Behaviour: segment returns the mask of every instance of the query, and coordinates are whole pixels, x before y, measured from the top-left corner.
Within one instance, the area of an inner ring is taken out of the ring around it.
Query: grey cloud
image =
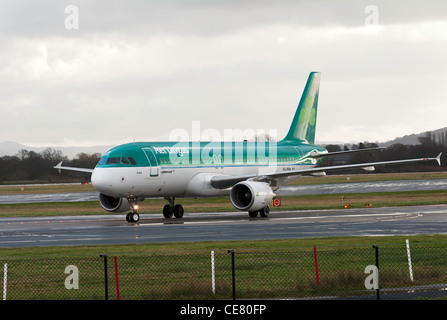
[[[345,0],[341,1],[322,0],[318,1],[238,1],[234,0],[228,1],[191,0],[187,1],[144,1],[140,0],[120,1],[116,0],[108,1],[72,0],[67,3],[56,0],[39,1],[8,0],[2,1],[0,13],[0,32],[10,35],[31,36],[79,36],[100,32],[128,32],[139,36],[155,34],[205,35],[214,35],[231,33],[240,30],[274,24],[283,24],[314,27],[327,25],[362,26],[367,15],[365,8],[372,3],[366,0],[356,1]],[[438,0],[420,1],[391,1],[382,0],[372,2],[379,10],[380,24],[412,23],[427,20],[447,20],[447,2]],[[68,15],[64,9],[69,5],[75,5],[79,10],[79,30],[66,30],[64,22]]]
[[[353,134],[380,133],[390,139],[422,129],[421,121],[410,116],[423,104],[435,112],[446,99],[440,85],[446,81],[446,37],[442,30],[434,30],[437,20],[444,26],[447,20],[447,3],[440,1],[298,1],[198,1],[98,1],[76,0],[65,2],[55,0],[31,1],[2,1],[0,12],[0,111],[3,117],[0,129],[0,141],[15,140],[22,142],[60,142],[70,139],[82,141],[107,139],[107,143],[123,139],[153,137],[164,139],[173,128],[190,128],[191,121],[200,120],[203,129],[211,127],[221,130],[228,128],[278,128],[281,137],[289,124],[309,71],[322,71],[318,133],[316,137],[355,138]],[[380,26],[387,28],[376,34],[364,33],[365,6],[375,4],[379,10]],[[65,7],[70,4],[79,8],[79,30],[65,30]],[[443,120],[443,114],[428,115],[423,125],[435,125]],[[397,133],[396,113],[409,131]],[[369,124],[364,121],[364,110],[372,110]],[[390,116],[380,118],[380,112],[388,109]]]

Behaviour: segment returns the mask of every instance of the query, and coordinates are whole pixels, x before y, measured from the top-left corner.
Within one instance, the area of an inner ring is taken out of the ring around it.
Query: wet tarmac
[[[161,214],[144,214],[138,223],[127,223],[124,214],[96,215],[90,216],[23,217],[0,218],[0,247],[55,246],[86,245],[101,245],[112,244],[205,241],[288,239],[316,237],[359,236],[422,235],[447,234],[447,205],[429,206],[319,210],[299,210],[272,212],[268,218],[251,218],[244,212],[188,213],[181,219],[164,219]]]
[[[317,194],[331,194],[354,193],[386,192],[405,191],[439,190],[447,188],[447,179],[430,179],[428,180],[403,180],[389,181],[367,182],[352,182],[333,184],[299,185],[291,185],[282,187],[277,193],[280,196],[304,195]],[[0,195],[0,204],[27,203],[56,202],[93,201],[97,201],[99,196],[98,192],[80,192],[78,193],[64,193],[40,194]]]

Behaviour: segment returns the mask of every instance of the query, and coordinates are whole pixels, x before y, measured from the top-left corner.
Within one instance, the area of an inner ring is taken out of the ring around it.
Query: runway
[[[447,205],[377,208],[326,210],[307,210],[272,212],[268,218],[250,218],[243,212],[209,213],[186,214],[182,220],[175,219],[165,220],[160,214],[142,215],[139,223],[127,223],[124,215],[107,215],[71,217],[0,218],[0,247],[56,246],[133,244],[165,242],[241,240],[256,240],[343,236],[370,236],[447,234]]]
[[[361,193],[380,192],[409,191],[436,190],[447,189],[447,179],[431,179],[427,180],[400,180],[388,181],[366,182],[356,182],[327,184],[305,185],[290,185],[284,186],[277,192],[278,196],[321,194]],[[99,192],[74,192],[72,193],[33,194],[4,195],[0,195],[0,204],[29,203],[56,202],[93,201],[98,201],[99,196]]]

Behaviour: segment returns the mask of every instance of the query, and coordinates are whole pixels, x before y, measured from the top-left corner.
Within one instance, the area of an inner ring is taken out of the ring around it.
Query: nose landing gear
[[[137,211],[139,207],[136,199],[129,199],[128,197],[127,201],[128,200],[130,206],[131,212],[126,215],[126,221],[130,223],[136,223],[139,221],[140,217]]]
[[[138,222],[140,218],[138,213],[136,212],[131,212],[127,214],[126,217],[127,222],[134,223]]]

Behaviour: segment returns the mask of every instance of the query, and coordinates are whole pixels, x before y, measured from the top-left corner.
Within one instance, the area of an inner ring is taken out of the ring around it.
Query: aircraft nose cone
[[[93,187],[99,192],[107,194],[110,190],[112,186],[112,180],[110,175],[101,168],[95,168],[91,176],[91,182]]]

